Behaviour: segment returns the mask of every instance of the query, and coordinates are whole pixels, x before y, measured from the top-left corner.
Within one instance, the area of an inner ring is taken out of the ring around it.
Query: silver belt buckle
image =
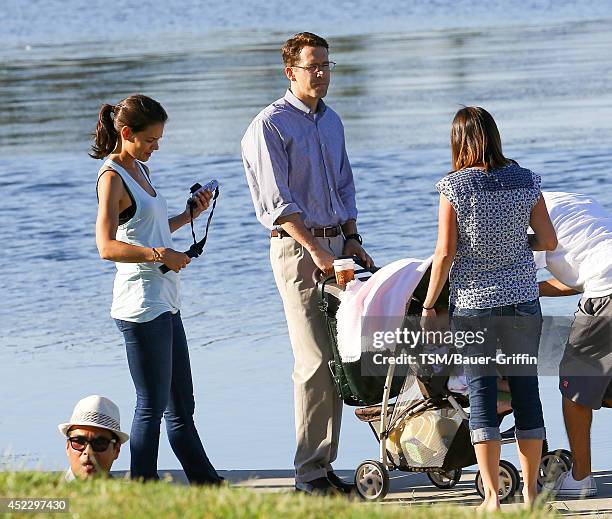
[[[323,228],[318,228],[321,229],[323,234],[319,237],[327,238],[328,237],[333,237],[329,235],[334,231],[337,231],[337,227],[321,227]],[[312,234],[316,236],[316,230],[317,228],[311,228],[310,230]]]
[[[330,231],[330,237],[334,237],[338,235],[338,226],[332,226],[334,227],[329,227],[325,229]],[[332,231],[333,232],[335,232],[335,236],[331,236]]]

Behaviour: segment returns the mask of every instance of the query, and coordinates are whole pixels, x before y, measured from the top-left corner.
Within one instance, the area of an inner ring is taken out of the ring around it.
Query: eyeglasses
[[[91,445],[93,451],[98,453],[103,452],[107,450],[110,444],[114,444],[118,441],[114,438],[110,439],[105,437],[98,436],[91,439],[91,440],[83,436],[76,436],[74,437],[68,437],[68,441],[69,441],[72,448],[73,449],[79,452],[83,452],[86,448],[88,444]]]
[[[331,61],[329,62],[325,62],[321,64],[314,64],[303,66],[293,65],[292,67],[300,68],[307,71],[311,74],[313,74],[319,71],[327,72],[334,69],[336,63]]]

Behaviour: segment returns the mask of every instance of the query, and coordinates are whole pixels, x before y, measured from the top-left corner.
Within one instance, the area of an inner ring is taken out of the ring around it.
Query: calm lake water
[[[94,240],[96,163],[86,155],[101,102],[115,102],[133,92],[143,92],[161,101],[171,115],[160,150],[150,161],[155,182],[176,212],[182,210],[190,184],[218,178],[222,189],[206,253],[182,274],[184,320],[189,340],[196,395],[196,419],[212,461],[221,469],[291,467],[293,457],[292,358],[281,305],[269,266],[267,234],[255,219],[239,155],[239,141],[250,120],[262,108],[284,94],[285,84],[278,49],[290,34],[307,28],[328,35],[337,64],[327,102],[342,116],[356,181],[360,228],[367,247],[379,265],[407,256],[427,257],[435,245],[437,199],[433,184],[450,169],[448,137],[452,115],[461,105],[480,104],[493,113],[499,125],[506,154],[542,175],[544,189],[590,193],[612,211],[610,176],[612,146],[612,2],[561,1],[551,2],[488,2],[485,13],[475,1],[392,1],[373,7],[366,1],[333,3],[315,16],[300,6],[288,13],[280,1],[255,4],[234,0],[226,3],[170,2],[162,9],[140,2],[123,2],[121,12],[110,2],[94,6],[81,0],[29,2],[10,0],[0,16],[0,238],[3,262],[0,347],[0,467],[61,468],[65,463],[64,446],[55,425],[68,418],[76,400],[92,392],[107,395],[120,405],[124,428],[129,430],[135,399],[121,336],[109,316],[114,266],[99,259]],[[375,457],[378,450],[369,430],[346,408],[337,468],[354,468],[364,459]],[[542,377],[540,384],[551,446],[566,446],[556,377]],[[612,448],[607,440],[612,412],[596,412],[593,430],[594,468],[611,468]],[[542,302],[548,315],[572,315],[577,298]],[[179,468],[164,436],[161,443],[159,467]],[[175,234],[177,249],[189,247],[188,227]],[[130,466],[127,448],[115,466],[121,469]],[[504,457],[517,461],[512,447],[504,449]]]

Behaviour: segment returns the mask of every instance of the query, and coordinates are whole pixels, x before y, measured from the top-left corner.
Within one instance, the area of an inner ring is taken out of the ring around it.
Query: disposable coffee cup
[[[333,263],[336,279],[337,284],[342,286],[346,284],[354,279],[354,273],[355,265],[353,259],[347,258],[349,259],[336,259]]]

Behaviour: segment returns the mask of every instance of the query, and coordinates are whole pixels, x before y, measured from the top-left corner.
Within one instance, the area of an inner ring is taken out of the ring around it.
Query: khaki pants
[[[297,447],[294,462],[297,482],[307,482],[326,475],[337,455],[342,412],[342,403],[333,384],[327,361],[333,358],[324,315],[319,307],[319,302],[312,276],[316,267],[309,253],[295,240],[289,237],[279,238],[271,237],[270,257],[276,283],[282,298],[294,357],[293,373],[296,439]],[[342,254],[344,240],[342,236],[331,238],[316,238],[334,257]]]

